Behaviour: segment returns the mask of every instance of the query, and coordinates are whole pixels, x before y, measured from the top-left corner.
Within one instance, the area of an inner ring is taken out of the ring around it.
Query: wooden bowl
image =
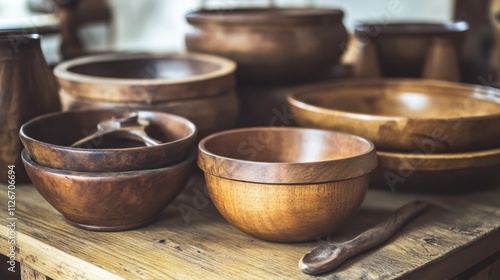
[[[243,81],[260,82],[274,82],[293,81],[323,74],[339,60],[347,44],[348,39],[347,32],[342,23],[343,12],[339,10],[314,8],[254,8],[250,9],[232,9],[202,10],[186,14],[187,20],[192,28],[186,35],[186,45],[188,50],[219,55],[233,59],[238,63],[238,75]]]
[[[39,193],[71,224],[88,230],[103,231],[118,231],[140,227],[153,222],[163,210],[181,191],[188,181],[196,156],[194,152],[185,160],[175,165],[156,169],[124,172],[80,172],[50,168],[36,163],[31,158],[25,149],[21,155],[28,174]]]
[[[433,193],[454,194],[462,192],[481,190],[492,186],[496,183],[500,182],[500,148],[474,152],[443,154],[426,154],[421,152],[407,153],[394,153],[378,151],[378,157],[379,165],[371,178],[371,185],[375,187],[393,191],[429,192]]]
[[[204,171],[211,198],[219,211],[229,222],[239,229],[249,234],[265,240],[283,242],[295,242],[312,240],[330,233],[356,212],[364,197],[369,179],[369,174],[377,165],[375,150],[372,142],[356,136],[337,132],[311,129],[266,127],[268,128],[250,128],[231,130],[214,134],[203,139],[199,144],[198,166]]]
[[[89,110],[91,111],[64,112],[49,114],[38,117],[24,124],[21,128],[19,134],[25,148],[36,163],[47,167],[73,171],[102,172],[130,171],[157,168],[177,163],[185,159],[194,148],[197,132],[195,125],[188,120],[178,116],[160,112],[138,111],[138,118],[151,122],[146,129],[148,135],[164,143],[147,147],[134,141],[127,141],[115,142],[110,138],[105,136],[97,139],[82,148],[68,147],[74,142],[95,132],[99,122],[110,119],[114,116],[121,116],[131,111],[119,110]]]
[[[145,110],[161,111],[185,117],[194,123],[198,129],[200,138],[215,132],[228,129],[233,128],[237,120],[239,111],[239,100],[234,92],[216,96],[184,100],[160,102],[152,104],[147,104],[136,102],[109,102],[72,96],[63,91],[59,91],[63,108],[65,111],[97,109],[112,109]]]
[[[467,151],[495,148],[500,146],[500,90],[488,87],[430,80],[417,80],[403,79],[401,80],[359,80],[341,81],[301,88],[290,95],[288,101],[297,121],[301,126],[331,129],[355,134],[373,141],[377,149],[388,151],[411,152],[415,150],[422,150],[428,153],[441,153]]]
[[[82,97],[96,100],[96,102],[104,101],[119,102],[138,102],[148,104],[154,104],[159,102],[188,99],[200,97],[214,96],[234,91],[235,84],[234,75],[236,67],[233,61],[223,58],[214,56],[197,54],[146,53],[117,53],[113,54],[95,55],[68,60],[56,66],[54,72],[63,91],[76,97]]]
[[[444,23],[423,23],[415,22],[382,24],[378,23],[362,23],[354,27],[357,41],[361,42],[359,56],[355,68],[356,75],[362,77],[406,77],[460,81],[460,55],[468,26],[467,22],[459,21],[453,21]]]

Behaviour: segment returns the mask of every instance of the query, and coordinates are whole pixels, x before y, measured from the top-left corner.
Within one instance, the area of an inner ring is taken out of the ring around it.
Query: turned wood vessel
[[[201,136],[223,129],[231,128],[236,121],[238,110],[238,102],[235,93],[234,72],[236,68],[235,63],[227,59],[208,55],[191,54],[122,53],[120,54],[96,55],[71,60],[61,63],[55,68],[54,72],[61,85],[60,93],[64,110],[98,109],[107,108],[126,108],[140,110],[158,110],[183,116],[194,122],[198,126]]]
[[[115,139],[110,135],[104,135],[87,142],[78,147],[69,147],[73,143],[92,134],[97,130],[97,124],[102,121],[126,115],[132,111],[128,110],[91,110],[89,111],[74,111],[49,114],[33,119],[22,126],[19,133],[22,141],[31,158],[37,163],[47,167],[74,171],[103,172],[131,171],[157,168],[175,164],[185,159],[194,148],[197,134],[196,126],[185,118],[161,112],[143,111],[137,111],[138,119],[142,122],[148,122],[145,131],[150,137],[162,143],[154,146],[146,146],[142,143],[120,139]]]
[[[219,211],[229,222],[239,229],[249,234],[265,240],[284,242],[295,242],[312,240],[330,233],[349,218],[358,208],[364,197],[369,179],[369,174],[377,165],[375,150],[372,143],[362,138],[349,134],[320,130],[296,128],[251,128],[231,130],[214,134],[203,139],[199,145],[198,165],[205,173],[205,177],[212,200]]]
[[[297,90],[288,97],[288,101],[299,125],[309,127],[324,128],[352,133],[373,141],[378,150],[387,151],[410,152],[422,150],[428,153],[440,153],[474,151],[500,147],[500,91],[494,88],[431,80],[389,79],[361,80],[357,79],[334,82],[305,87]]]
[[[360,47],[359,56],[355,64],[354,70],[355,76],[367,78],[386,77],[407,77],[456,81],[460,81],[460,56],[468,25],[465,21],[442,23],[420,23],[416,22],[380,24],[376,23],[363,23],[355,26],[355,34]]]
[[[36,163],[31,159],[28,153],[24,149],[22,156],[28,174],[39,193],[58,211],[63,215],[66,221],[75,226],[89,230],[102,231],[120,231],[139,227],[152,223],[163,210],[183,189],[190,177],[196,156],[195,151],[186,159],[175,165],[154,169],[123,172],[80,172],[50,168]]]
[[[342,23],[343,17],[343,12],[339,10],[314,8],[254,8],[250,9],[232,9],[202,10],[186,14],[187,21],[192,27],[186,35],[186,48],[191,51],[221,55],[235,60],[238,64],[238,76],[244,81],[266,83],[289,82],[325,74],[330,67],[337,63],[347,45],[348,36],[345,28]]]
[[[0,35],[0,175],[0,182],[7,182],[8,165],[15,165],[15,183],[25,183],[29,181],[24,170],[21,159],[22,144],[18,135],[21,125],[36,116],[47,113],[61,110],[61,105],[57,95],[58,85],[46,63],[40,47],[40,37],[36,35]]]

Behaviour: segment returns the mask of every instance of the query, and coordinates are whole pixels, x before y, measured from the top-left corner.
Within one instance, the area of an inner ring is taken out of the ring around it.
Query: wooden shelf
[[[451,278],[500,250],[500,188],[459,196],[435,196],[394,193],[377,190],[370,190],[360,211],[337,233],[314,242],[293,244],[281,244],[262,241],[240,232],[225,221],[218,213],[204,193],[204,183],[201,176],[194,176],[182,195],[169,206],[157,222],[141,229],[112,233],[91,232],[76,228],[64,222],[62,216],[47,204],[32,185],[16,186],[16,205],[17,261],[53,279],[114,279],[225,278],[266,279],[279,278],[308,279],[312,277],[301,273],[297,266],[298,260],[307,252],[325,240],[340,241],[353,237],[381,220],[398,207],[411,200],[423,199],[432,203],[430,209],[406,226],[398,234],[382,245],[348,261],[324,278],[332,279],[375,279],[407,278],[412,279],[438,279]],[[0,242],[7,245],[7,193],[5,185],[0,185],[2,190],[0,194],[0,221]],[[8,255],[8,246],[0,246],[0,254]],[[181,214],[181,210],[190,212],[189,216]]]

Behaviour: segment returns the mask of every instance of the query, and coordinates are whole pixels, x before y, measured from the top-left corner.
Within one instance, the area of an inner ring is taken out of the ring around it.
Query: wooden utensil
[[[85,137],[77,141],[70,146],[73,147],[77,147],[94,139],[99,138],[107,134],[118,134],[122,137],[135,140],[142,142],[147,146],[152,146],[161,144],[162,142],[152,138],[146,133],[145,128],[150,122],[146,120],[139,120],[137,112],[134,112],[125,117],[116,119],[113,116],[113,119],[101,121],[97,126],[97,131],[92,134]]]
[[[362,233],[352,240],[343,243],[335,244],[331,243],[317,247],[305,255],[299,262],[299,267],[305,274],[316,275],[330,271],[338,266],[344,261],[353,256],[362,252],[370,249],[380,244],[388,239],[393,235],[406,223],[412,218],[421,213],[427,206],[427,202],[415,201],[405,205],[400,208],[392,215],[388,219],[374,227]]]

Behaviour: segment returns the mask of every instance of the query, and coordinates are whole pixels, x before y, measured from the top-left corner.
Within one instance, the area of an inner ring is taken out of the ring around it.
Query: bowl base
[[[158,215],[155,216],[147,220],[137,223],[118,225],[110,226],[102,225],[98,225],[84,224],[72,221],[64,217],[64,220],[68,223],[76,227],[81,228],[86,230],[104,232],[111,232],[122,231],[139,228],[150,224],[157,220],[158,216]]]

